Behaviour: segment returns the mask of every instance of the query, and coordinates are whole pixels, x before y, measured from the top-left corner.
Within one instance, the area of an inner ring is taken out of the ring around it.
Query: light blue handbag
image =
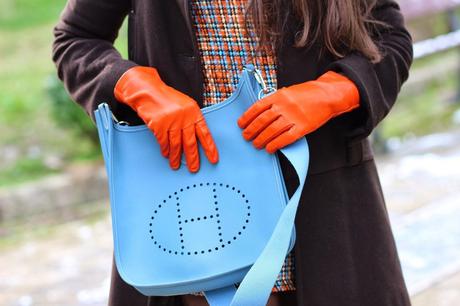
[[[107,104],[101,104],[95,112],[97,126],[109,181],[114,246],[116,265],[123,280],[145,295],[164,296],[185,294],[204,291],[210,306],[261,306],[265,305],[286,256],[294,244],[294,218],[307,173],[309,158],[307,142],[304,138],[281,150],[294,167],[300,180],[300,185],[289,201],[277,156],[254,148],[251,142],[245,141],[236,122],[243,112],[263,94],[266,89],[258,70],[251,65],[246,65],[240,77],[239,84],[231,96],[221,103],[201,109],[219,151],[219,162],[215,165],[210,165],[200,147],[201,164],[200,171],[194,174],[188,172],[185,161],[178,171],[171,170],[167,159],[161,155],[159,146],[152,132],[145,126],[130,126],[119,123],[115,120]],[[236,289],[235,283],[241,283]]]

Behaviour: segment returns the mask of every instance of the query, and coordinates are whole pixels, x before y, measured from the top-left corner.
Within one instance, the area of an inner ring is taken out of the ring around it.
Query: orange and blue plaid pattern
[[[248,23],[249,33],[244,31],[244,10],[248,0],[191,0],[191,9],[197,41],[201,56],[204,78],[204,107],[221,102],[232,94],[238,82],[239,74],[246,63],[251,63],[260,70],[267,85],[276,88],[276,70],[275,55],[272,49],[267,47],[256,53],[257,42],[252,25]],[[294,279],[294,258],[291,253],[286,259],[282,269],[274,286],[272,292],[295,290]]]
[[[267,85],[276,88],[276,73],[275,58],[271,49],[266,47],[256,54],[256,40],[252,25],[248,23],[249,33],[245,33],[244,26],[244,11],[247,0],[191,0],[192,17],[195,24],[197,42],[200,50],[204,73],[204,105],[208,106],[222,101],[230,96],[237,84],[239,74],[245,63],[251,63],[260,69]]]

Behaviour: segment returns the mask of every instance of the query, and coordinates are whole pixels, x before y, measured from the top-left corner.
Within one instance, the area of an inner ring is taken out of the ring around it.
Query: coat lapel
[[[187,26],[190,35],[193,35],[193,31],[191,22],[190,17],[190,10],[189,1],[192,1],[190,0],[176,0],[176,1],[183,16]]]

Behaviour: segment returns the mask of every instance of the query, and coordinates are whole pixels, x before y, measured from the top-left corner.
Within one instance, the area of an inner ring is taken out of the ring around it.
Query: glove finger
[[[198,147],[196,138],[195,129],[194,125],[190,125],[182,130],[182,134],[183,150],[185,155],[187,166],[190,172],[198,172],[200,163],[199,158]]]
[[[273,109],[268,109],[262,113],[256,118],[245,128],[243,132],[243,136],[246,140],[250,140],[254,138],[258,135],[265,129],[273,122],[281,116],[277,113],[272,110]]]
[[[160,132],[154,132],[154,134],[160,146],[161,152],[162,155],[167,158],[169,154],[169,140],[168,133]]]
[[[266,145],[266,150],[267,152],[272,154],[276,152],[277,150],[281,149],[290,144],[296,141],[299,137],[295,137],[295,135],[293,135],[292,130],[289,130],[281,134],[271,141]]]
[[[195,125],[196,134],[198,138],[209,161],[214,164],[217,163],[218,159],[218,153],[217,148],[210,132],[204,120],[200,120],[202,121],[198,121]]]
[[[280,117],[277,119],[266,128],[254,139],[253,143],[256,148],[260,149],[264,147],[270,142],[277,137],[290,129],[293,125],[293,124],[289,122],[283,117]]]
[[[240,118],[239,118],[237,123],[240,128],[245,128],[257,117],[262,113],[268,109],[271,108],[271,104],[267,98],[271,96],[269,96],[258,101],[246,110]]]
[[[177,170],[180,166],[182,151],[182,143],[181,130],[177,129],[173,130],[169,130],[169,159],[170,167],[173,169]]]

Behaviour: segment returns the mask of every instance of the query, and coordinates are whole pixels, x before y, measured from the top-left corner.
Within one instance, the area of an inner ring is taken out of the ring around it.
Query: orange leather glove
[[[198,104],[194,99],[167,85],[162,81],[156,69],[151,67],[136,66],[130,69],[123,74],[115,85],[114,94],[117,100],[130,106],[153,132],[160,145],[162,156],[169,158],[170,167],[176,170],[180,167],[182,152],[184,152],[188,169],[192,172],[197,172],[199,168],[199,158],[197,138],[201,144],[207,157],[211,163],[217,163],[218,159],[217,149]]]
[[[252,140],[255,147],[259,149],[265,147],[268,152],[272,153],[294,142],[305,135],[319,128],[330,119],[341,114],[352,110],[359,106],[359,93],[357,88],[351,80],[330,70],[316,80],[282,88],[258,101],[249,108],[238,120],[239,127],[243,129],[243,137],[247,140]]]

